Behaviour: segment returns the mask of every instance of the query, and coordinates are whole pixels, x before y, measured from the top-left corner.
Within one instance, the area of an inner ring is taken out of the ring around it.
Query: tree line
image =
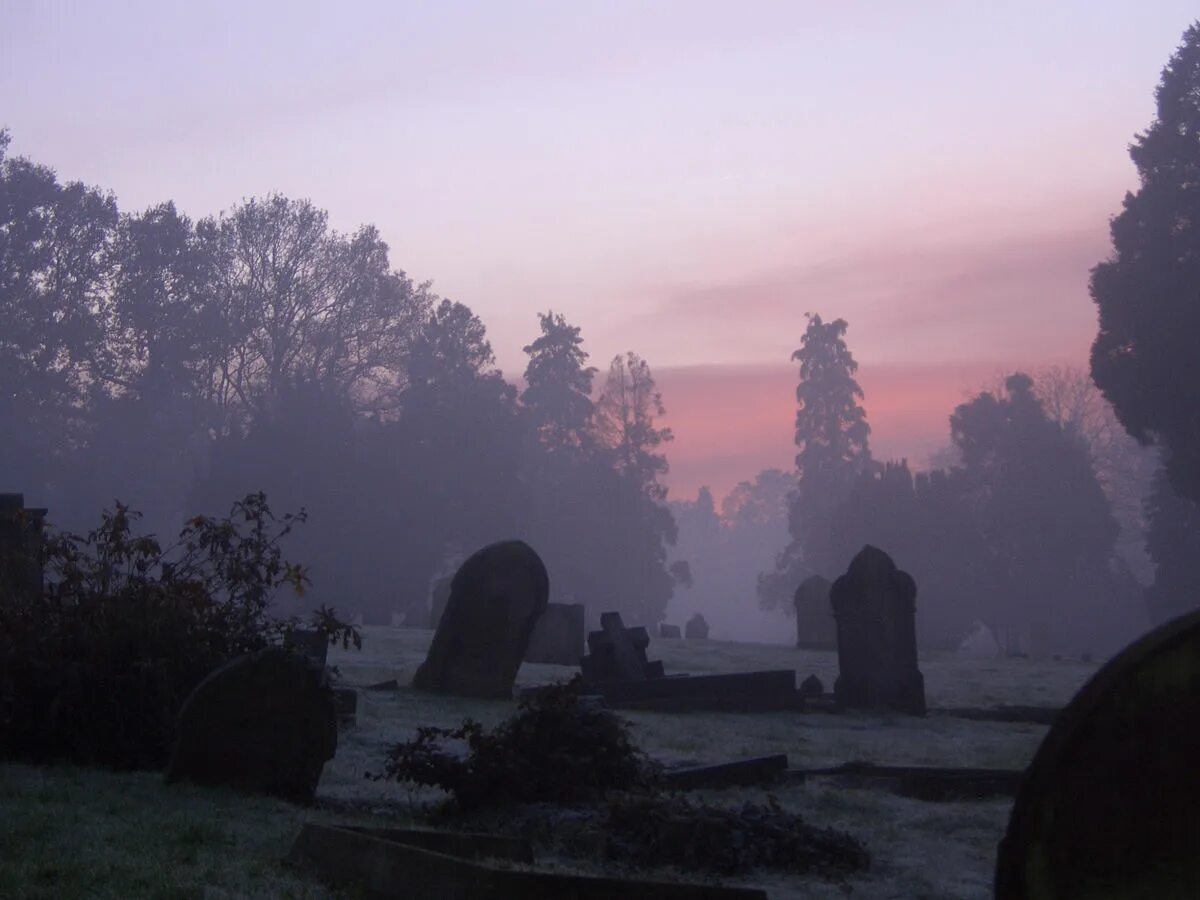
[[[538,333],[529,346],[523,391],[503,378],[478,315],[393,267],[387,245],[372,225],[340,234],[312,202],[275,195],[244,201],[225,214],[193,221],[168,201],[140,212],[122,212],[110,192],[60,179],[46,166],[7,153],[9,134],[0,131],[0,428],[0,468],[7,486],[50,508],[54,524],[82,530],[116,499],[138,509],[158,532],[177,528],[187,513],[224,511],[233,499],[264,490],[276,509],[306,509],[309,523],[289,537],[291,554],[307,564],[318,599],[380,622],[401,611],[411,623],[424,617],[430,581],[482,544],[499,538],[524,537],[543,554],[560,598],[621,611],[636,621],[657,622],[687,567],[666,560],[677,529],[666,506],[663,405],[647,362],[631,351],[613,359],[597,396],[578,328],[553,311],[538,315]]]

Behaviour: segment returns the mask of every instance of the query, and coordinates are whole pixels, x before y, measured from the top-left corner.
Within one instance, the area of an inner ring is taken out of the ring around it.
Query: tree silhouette
[[[1146,592],[1151,620],[1162,622],[1196,609],[1200,604],[1200,503],[1176,495],[1164,471],[1160,470],[1155,478],[1152,492],[1146,503],[1148,520],[1147,549],[1155,564],[1155,582]]]
[[[533,343],[522,348],[530,358],[525,371],[526,386],[520,398],[543,445],[549,449],[580,448],[585,445],[594,410],[591,394],[595,368],[583,366],[589,355],[583,350],[579,327],[569,326],[562,315],[550,311],[538,316],[541,334]]]
[[[1170,450],[1166,471],[1177,491],[1200,501],[1200,355],[1196,351],[1196,337],[1200,332],[1200,22],[1185,31],[1182,43],[1163,71],[1156,93],[1157,116],[1145,132],[1137,136],[1129,151],[1141,181],[1138,192],[1126,194],[1122,212],[1111,221],[1113,256],[1092,270],[1091,293],[1099,312],[1099,331],[1092,348],[1091,373],[1129,432],[1143,444],[1157,440]]]
[[[595,428],[600,444],[609,450],[618,471],[635,481],[646,495],[657,501],[665,499],[667,490],[657,479],[669,470],[666,456],[658,451],[661,445],[673,439],[670,428],[656,428],[655,417],[665,415],[665,409],[648,364],[634,352],[614,357],[595,411]]]
[[[808,325],[799,347],[791,357],[800,364],[795,431],[797,481],[789,512],[790,543],[776,560],[775,570],[760,577],[758,590],[761,604],[766,608],[788,608],[792,593],[806,574],[818,573],[828,575],[845,562],[834,558],[828,539],[828,524],[833,513],[846,498],[860,474],[870,468],[869,432],[865,410],[860,404],[864,394],[854,377],[858,367],[844,339],[848,325],[842,318],[826,324],[818,314],[808,315]]]

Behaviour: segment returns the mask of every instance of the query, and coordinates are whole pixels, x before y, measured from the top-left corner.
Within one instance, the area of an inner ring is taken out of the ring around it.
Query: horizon
[[[877,455],[921,462],[948,439],[946,421],[956,403],[1004,370],[1085,364],[1097,317],[1087,291],[1088,270],[1109,255],[1108,222],[1137,178],[1125,148],[1153,118],[1153,87],[1195,12],[1181,2],[1145,9],[1117,3],[971,10],[935,4],[912,11],[755,4],[729,16],[716,4],[619,5],[570,11],[526,4],[394,8],[366,3],[337,12],[302,3],[283,18],[262,7],[238,11],[240,29],[226,28],[232,5],[170,10],[131,2],[95,11],[17,4],[0,55],[11,152],[54,167],[61,177],[110,189],[127,212],[171,198],[194,219],[271,192],[312,199],[342,232],[373,222],[390,245],[392,265],[480,315],[506,378],[520,379],[523,345],[536,336],[536,312],[554,309],[579,328],[601,379],[612,356],[633,349],[655,372],[676,439],[667,447],[671,498],[688,500],[705,483],[719,496],[765,467],[792,468],[795,371],[789,361],[809,312],[847,320]],[[36,62],[52,50],[59,64],[47,71]]]

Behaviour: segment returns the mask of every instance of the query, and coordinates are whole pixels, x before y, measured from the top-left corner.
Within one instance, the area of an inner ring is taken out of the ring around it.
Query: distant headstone
[[[924,715],[926,711],[923,677],[917,663],[915,628],[915,607],[916,585],[910,575],[898,569],[888,554],[868,544],[853,559],[847,572],[836,580],[831,589],[831,600],[837,628],[839,671],[834,690],[838,705],[844,708],[882,708],[915,715]]]
[[[585,650],[585,608],[583,604],[571,604],[549,603],[535,625],[525,656],[526,662],[578,666]]]
[[[1190,898],[1200,896],[1200,830],[1197,826],[1200,791],[1196,762],[1200,757],[1200,612],[1194,612],[1157,628],[1124,649],[1098,671],[1057,716],[1025,773],[997,857],[994,888],[996,900],[1026,900],[1030,898]]]
[[[453,577],[449,576],[435,582],[430,597],[430,607],[429,626],[434,629],[438,627],[450,597]]]
[[[992,631],[983,622],[975,622],[970,630],[960,643],[956,651],[958,655],[978,659],[991,659],[1002,655],[1002,650]]]
[[[41,560],[44,520],[47,510],[43,508],[33,509],[24,507],[24,495],[19,493],[0,493],[0,599],[7,592],[24,597],[34,597],[40,595],[43,589],[43,573]]]
[[[680,639],[682,636],[679,626],[664,623],[660,623],[659,628],[659,636],[663,639]]]
[[[234,659],[208,675],[187,698],[179,714],[175,746],[165,776],[167,782],[184,780],[206,785],[274,795],[297,803],[311,803],[325,762],[333,758],[337,744],[337,723],[334,697],[325,671],[300,655],[281,648],[271,648]]]
[[[799,688],[800,694],[805,697],[820,696],[824,693],[824,685],[814,673],[803,680]]]
[[[793,599],[796,616],[797,639],[796,646],[801,649],[824,650],[835,650],[837,646],[837,633],[830,599],[831,583],[819,574],[808,577],[797,589]]]
[[[589,654],[581,660],[582,678],[590,684],[600,684],[611,682],[636,681],[664,676],[662,661],[648,662],[646,652],[649,645],[649,635],[644,627],[625,628],[619,612],[605,612],[600,617],[601,630],[589,632],[588,639]]]
[[[684,636],[690,640],[707,640],[709,633],[709,626],[701,613],[695,613],[688,621],[685,626]]]
[[[326,667],[329,643],[328,635],[322,631],[303,629],[295,629],[290,634],[289,641],[292,648],[320,667]]]
[[[486,546],[467,559],[452,579],[449,596],[426,658],[415,674],[413,687],[430,692],[485,698],[511,698],[513,685],[537,620],[548,606],[549,582],[546,568],[536,552],[523,541],[505,541]]]

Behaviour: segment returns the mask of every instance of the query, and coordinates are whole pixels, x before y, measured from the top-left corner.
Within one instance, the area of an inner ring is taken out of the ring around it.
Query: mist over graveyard
[[[912,117],[946,157],[916,152],[889,112],[873,132],[863,87],[880,84],[868,68],[812,107],[812,121],[846,134],[793,168],[766,151],[728,175],[696,148],[694,183],[668,177],[689,167],[687,147],[728,148],[694,111],[643,117],[620,153],[663,155],[657,175],[607,170],[594,154],[607,120],[605,81],[647,73],[652,49],[677,53],[681,71],[725,71],[734,86],[777,86],[747,52],[762,36],[637,39],[580,75],[555,49],[511,71],[483,52],[462,77],[496,84],[413,104],[414,123],[446,115],[448,134],[427,148],[428,182],[399,204],[385,167],[355,192],[312,161],[313,145],[333,154],[339,123],[389,93],[334,81],[313,107],[330,108],[328,129],[298,142],[282,110],[264,116],[255,140],[229,137],[231,180],[176,135],[131,143],[129,161],[81,152],[30,103],[0,109],[0,797],[18,810],[7,826],[0,809],[0,896],[158,896],[154,887],[223,885],[221,896],[350,897],[348,859],[467,858],[481,897],[574,879],[669,880],[680,897],[1070,895],[1023,893],[1038,877],[1063,888],[1133,883],[1161,850],[1161,887],[1195,875],[1183,800],[1159,791],[1200,746],[1194,672],[1200,651],[1200,22],[1136,36],[1141,82],[1112,88],[1116,112],[1138,111],[1108,153],[1125,168],[1111,177],[1060,134],[1029,190],[1038,204],[1003,196],[1021,180],[1005,168],[992,185],[953,150],[980,121],[964,113],[959,132]],[[171,875],[148,875],[130,850],[112,893],[87,893],[99,856],[56,867],[29,847],[75,846],[88,825],[64,817],[62,804],[93,793],[105,827]],[[776,134],[767,99],[734,103],[704,80],[730,132]],[[576,103],[522,93],[544,62],[575,73]],[[1087,822],[1126,820],[1128,855],[1088,867],[1112,836],[1089,832]],[[1125,815],[1110,770],[1159,773]],[[513,175],[472,197],[472,155]],[[462,151],[456,128],[496,128],[496,145]],[[1027,120],[989,87],[978,99],[1015,128]],[[1106,111],[1089,99],[1065,118],[1084,131]],[[895,177],[868,173],[895,130]],[[1039,111],[1037,78],[1014,67],[1013,76]],[[917,864],[947,839],[943,873]],[[23,12],[31,48],[51,27]],[[222,115],[256,118],[234,90]],[[915,54],[930,38],[893,23]],[[1061,64],[1070,92],[1085,61]],[[126,84],[126,56],[111,62],[114,84]],[[3,857],[6,834],[29,860]]]

